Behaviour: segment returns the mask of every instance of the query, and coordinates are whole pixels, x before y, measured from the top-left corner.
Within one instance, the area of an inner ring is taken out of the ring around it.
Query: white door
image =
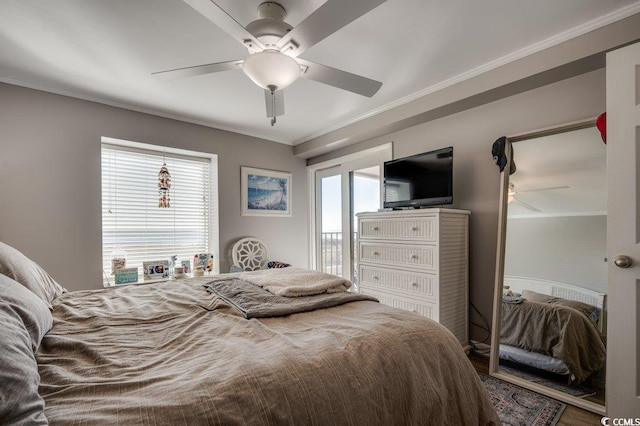
[[[608,280],[609,284],[608,307],[608,328],[607,393],[606,398],[607,414],[612,420],[612,424],[639,424],[635,423],[615,423],[612,419],[640,419],[640,328],[638,324],[640,317],[640,178],[640,43],[637,43],[607,54],[607,150],[608,238]]]

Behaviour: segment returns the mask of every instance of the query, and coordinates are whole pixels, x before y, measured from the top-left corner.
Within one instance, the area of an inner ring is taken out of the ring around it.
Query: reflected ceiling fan
[[[249,56],[244,59],[188,67],[152,73],[152,75],[166,79],[174,79],[231,70],[242,69],[251,80],[265,90],[267,117],[271,118],[271,125],[275,125],[276,117],[284,114],[284,99],[282,90],[301,77],[316,81],[369,97],[373,96],[379,89],[383,83],[368,78],[298,58],[298,56],[317,43],[386,1],[387,0],[328,0],[295,27],[285,23],[286,9],[278,3],[271,0],[258,5],[258,19],[244,27],[228,14],[212,0],[182,0],[229,34],[248,49]]]
[[[537,188],[521,190],[516,191],[514,183],[510,181],[509,185],[508,196],[508,203],[515,203],[529,210],[536,212],[541,212],[543,211],[515,197],[520,193],[546,191],[565,189],[571,188],[568,186],[561,186],[549,187]]]

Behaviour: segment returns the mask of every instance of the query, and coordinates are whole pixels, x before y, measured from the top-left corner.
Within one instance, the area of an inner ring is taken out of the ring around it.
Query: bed
[[[0,376],[0,423],[5,424],[172,424],[321,424],[452,424],[500,424],[495,411],[473,367],[455,337],[438,323],[409,312],[388,307],[357,294],[338,290],[297,297],[278,295],[281,275],[261,286],[251,283],[255,278],[238,273],[142,285],[129,285],[97,290],[67,292],[35,264],[22,258],[15,260],[16,253],[0,242],[1,337],[0,350],[3,366]],[[288,297],[306,306],[315,303],[315,308],[281,315],[281,299]],[[253,292],[266,297],[265,302],[254,299]],[[296,285],[302,289],[313,286],[305,281]],[[304,273],[295,267],[290,273]],[[7,251],[11,260],[7,267]]]
[[[526,365],[560,375],[567,376],[568,382],[583,383],[590,375],[606,366],[606,351],[603,333],[606,321],[605,294],[564,283],[529,277],[505,276],[504,281],[505,294],[503,298],[501,321],[499,355],[500,359]]]

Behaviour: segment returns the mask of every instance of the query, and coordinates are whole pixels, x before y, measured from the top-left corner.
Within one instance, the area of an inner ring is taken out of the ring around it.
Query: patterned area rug
[[[558,421],[565,409],[567,405],[520,387],[487,375],[479,373],[480,378],[486,389],[490,397],[491,401],[504,425],[523,426],[554,426]]]

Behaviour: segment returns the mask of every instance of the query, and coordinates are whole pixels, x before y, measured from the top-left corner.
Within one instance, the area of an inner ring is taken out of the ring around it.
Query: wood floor
[[[597,414],[567,404],[567,407],[556,426],[594,426],[601,425],[601,416]],[[488,358],[482,357],[470,353],[469,357],[476,370],[481,373],[488,374]]]

